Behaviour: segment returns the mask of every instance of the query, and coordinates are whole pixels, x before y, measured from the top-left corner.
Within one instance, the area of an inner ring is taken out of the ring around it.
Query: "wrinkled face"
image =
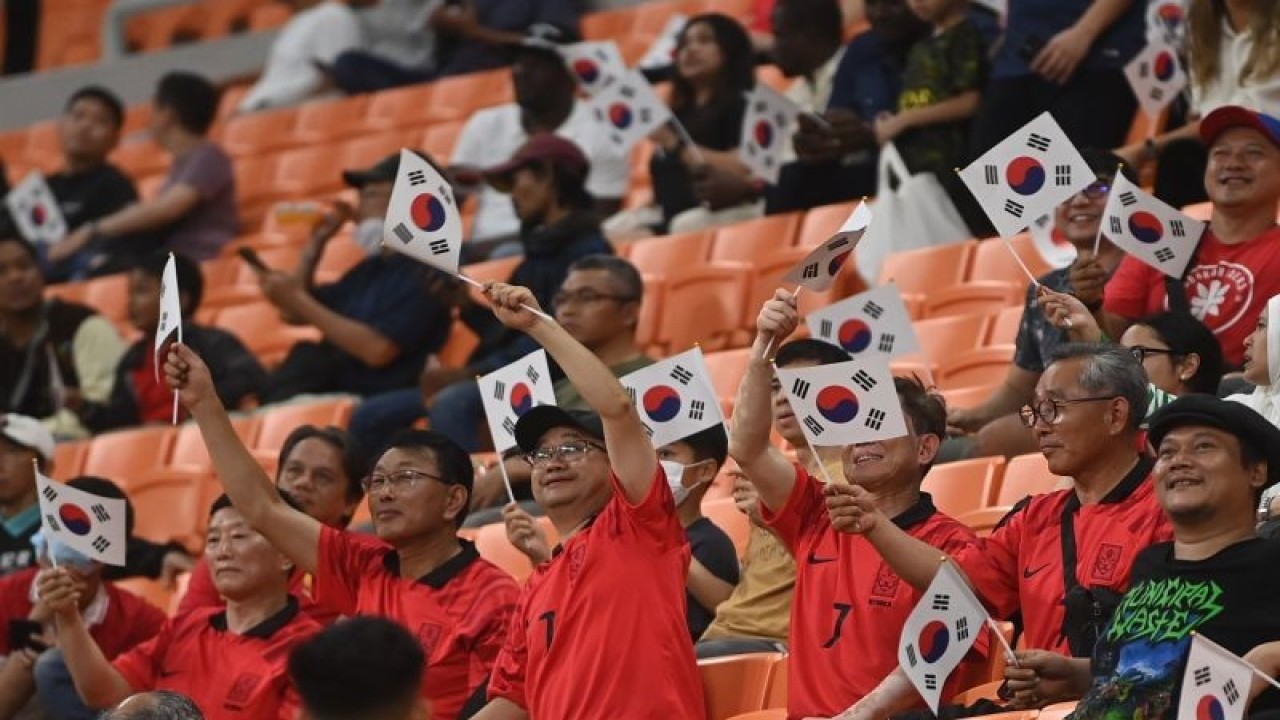
[[[940,439],[931,435],[917,435],[910,417],[904,417],[909,435],[892,439],[846,446],[840,451],[845,479],[849,482],[863,487],[873,492],[899,489],[919,484],[921,466],[932,461],[937,452]]]
[[[1239,440],[1233,435],[1217,428],[1202,426],[1186,426],[1171,430],[1163,439],[1157,451],[1157,460],[1154,471],[1156,493],[1161,506],[1175,525],[1202,522],[1216,518],[1229,517],[1251,519],[1257,491],[1265,484],[1267,470],[1265,461],[1250,467],[1244,465]]]
[[[1194,356],[1186,357],[1169,354],[1170,347],[1153,329],[1144,325],[1136,324],[1129,327],[1121,337],[1120,344],[1127,348],[1140,348],[1143,352],[1142,363],[1149,381],[1158,388],[1174,395],[1182,395],[1189,391],[1182,376],[1189,380],[1195,373]]]
[[[232,506],[217,511],[210,520],[205,553],[218,593],[231,600],[244,600],[269,592],[275,587],[284,592],[291,566],[288,560],[262,535],[252,528],[239,511]]]
[[[63,152],[70,158],[85,162],[102,162],[118,143],[120,129],[106,105],[94,98],[83,97],[70,105],[60,119],[59,132]]]
[[[394,183],[387,180],[387,182],[368,182],[359,189],[359,198],[356,211],[356,220],[359,221],[372,218],[383,219],[386,215],[390,205],[390,201]]]
[[[347,477],[343,465],[342,453],[337,447],[318,437],[310,437],[296,444],[287,458],[283,459],[277,476],[277,486],[290,494],[306,513],[326,525],[338,528],[344,527],[354,511],[356,503],[348,500],[348,486],[359,480]]]
[[[686,27],[678,43],[675,59],[677,72],[685,79],[696,84],[711,83],[724,66],[723,52],[718,43],[711,25],[705,22],[699,22]]]
[[[608,270],[573,270],[567,276],[553,300],[556,320],[574,339],[589,349],[601,348],[622,335],[633,336],[638,319],[640,303],[626,296],[620,284]]]
[[[1100,178],[1083,190],[1073,195],[1066,201],[1056,206],[1054,218],[1055,226],[1077,250],[1091,252],[1099,231],[1111,186],[1111,178]]]
[[[0,506],[25,504],[25,501],[33,501],[35,497],[35,480],[33,461],[38,457],[35,452],[16,443],[4,436],[0,436]],[[21,510],[16,506],[13,510]]]
[[[44,285],[42,274],[35,258],[17,241],[0,242],[0,312],[14,313],[32,311],[42,300]]]
[[[550,171],[532,167],[523,167],[512,172],[511,200],[517,216],[524,224],[540,225],[555,202],[555,191],[553,177]]]
[[[543,449],[571,446],[583,448],[584,452],[556,453],[546,461],[535,463],[532,468],[532,491],[537,502],[549,510],[598,503],[602,506],[611,492],[609,460],[602,443],[574,428],[553,428],[543,435],[537,447]]]
[[[465,512],[469,499],[465,487],[443,482],[440,466],[433,454],[426,450],[393,448],[386,451],[379,459],[369,478],[380,481],[367,489],[369,505],[376,533],[382,539],[396,546],[410,540],[443,532],[454,532],[458,516]]]
[[[151,332],[157,327],[162,283],[159,279],[137,268],[128,272],[129,293],[128,298],[128,313],[131,324],[140,331]]]
[[[1270,207],[1269,212],[1274,213],[1275,204],[1280,197],[1280,150],[1258,131],[1248,127],[1236,127],[1223,132],[1210,148],[1205,174],[1205,183],[1207,194],[1216,207],[1229,209]]]
[[[1059,476],[1073,476],[1118,441],[1124,442],[1112,429],[1127,417],[1127,402],[1117,397],[1094,401],[1072,402],[1095,396],[1080,386],[1079,381],[1085,360],[1074,358],[1052,363],[1039,379],[1031,404],[1033,408],[1055,402],[1057,417],[1051,422],[1039,417],[1035,419],[1031,432],[1048,463],[1050,471]]]
[[[1269,323],[1269,311],[1265,307],[1259,315],[1254,331],[1246,339],[1244,345],[1244,366],[1243,375],[1245,379],[1256,385],[1271,385],[1269,369],[1269,351],[1267,339],[1267,330]]]

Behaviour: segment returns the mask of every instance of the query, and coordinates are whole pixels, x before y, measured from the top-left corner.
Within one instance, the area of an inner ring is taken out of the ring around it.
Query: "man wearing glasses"
[[[1027,498],[1017,504],[990,536],[952,555],[995,618],[1008,619],[1021,612],[1024,647],[1087,658],[1128,585],[1135,556],[1146,547],[1173,537],[1149,479],[1154,461],[1136,450],[1139,428],[1146,409],[1147,381],[1141,366],[1127,350],[1115,345],[1069,344],[1060,347],[1038,382],[1031,402],[1019,411],[1020,420],[1029,427],[1053,474],[1074,479],[1070,488]],[[865,536],[899,575],[916,588],[927,588],[939,566],[939,551],[901,531],[879,511],[864,489],[854,486],[828,487],[828,509],[835,528]]]
[[[315,600],[346,616],[367,615],[387,617],[400,623],[418,638],[428,659],[421,692],[431,703],[435,717],[447,720],[468,716],[468,709],[482,704],[489,675],[505,635],[520,590],[509,575],[478,555],[474,545],[455,536],[468,511],[473,471],[469,456],[449,439],[430,431],[408,431],[394,436],[363,483],[377,536],[387,545],[375,545],[290,507],[235,432],[215,392],[206,365],[188,346],[174,345],[165,367],[167,380],[196,421],[229,497],[246,521],[301,570],[315,577]]]

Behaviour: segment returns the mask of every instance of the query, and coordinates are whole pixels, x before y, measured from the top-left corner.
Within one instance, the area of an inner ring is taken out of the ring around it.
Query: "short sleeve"
[[[1134,319],[1144,316],[1148,311],[1147,306],[1151,291],[1151,283],[1159,278],[1152,278],[1153,272],[1143,263],[1133,256],[1126,256],[1105,286],[1104,307],[1107,312],[1129,319]]]
[[[122,654],[113,661],[112,665],[123,677],[133,691],[138,692],[149,691],[155,687],[158,674],[157,662],[165,653],[174,632],[173,621],[169,619],[155,636]]]
[[[1036,289],[1035,284],[1028,287],[1027,295],[1015,342],[1014,364],[1021,369],[1033,372],[1042,372],[1045,368],[1045,363],[1040,351],[1040,343],[1035,330],[1035,319],[1040,310],[1035,304],[1034,296]]]
[[[482,111],[469,119],[463,127],[455,144],[449,164],[459,166],[479,166],[484,164],[485,153],[483,148],[487,133],[487,119],[489,114]]]
[[[611,472],[614,495],[600,517],[612,530],[628,533],[661,551],[666,551],[687,545],[687,538],[677,516],[674,500],[662,465],[658,464],[648,494],[638,503],[631,504],[617,475]]]
[[[998,619],[1008,619],[1019,609],[1018,559],[1022,536],[1024,532],[1027,513],[1025,508],[1014,513],[987,537],[948,552],[964,571],[980,597]]]
[[[361,43],[361,33],[358,21],[351,9],[344,4],[335,3],[325,8],[325,13],[314,26],[315,34],[310,45],[314,59],[326,65],[332,65],[338,55],[349,49],[359,47]]]
[[[793,554],[798,546],[805,531],[811,527],[815,517],[825,512],[825,504],[822,491],[822,485],[800,465],[796,463],[795,468],[796,475],[791,494],[784,506],[776,511],[761,503],[761,515],[767,526],[771,528]]]
[[[202,199],[208,200],[222,192],[233,182],[233,172],[229,157],[218,147],[212,143],[206,143],[194,151],[195,155],[170,178],[170,186],[181,184],[189,186],[196,190]]]
[[[607,141],[596,141],[595,149],[590,158],[590,171],[585,188],[596,198],[618,199],[625,195],[629,186],[630,172],[629,155],[619,152]]]
[[[495,569],[493,574],[502,576],[490,585],[478,599],[469,617],[476,626],[469,631],[472,638],[470,673],[468,687],[475,688],[481,686],[488,680],[509,636],[509,628],[515,624],[514,617],[520,596],[519,587],[503,571]]]
[[[954,94],[982,89],[985,85],[986,71],[986,48],[980,33],[971,23],[965,22],[961,27],[949,49],[949,73],[951,89]]]
[[[355,543],[349,533],[325,525],[321,531],[317,570],[315,574],[315,597],[319,605],[346,615],[355,615],[358,589],[370,566],[378,561],[385,550],[369,545]]]
[[[528,704],[525,693],[528,659],[528,650],[526,642],[526,624],[523,619],[527,616],[526,604],[528,596],[527,592],[523,598],[515,616],[508,624],[505,641],[494,665],[489,682],[488,694],[490,698],[503,698],[527,710]]]
[[[716,577],[735,586],[740,580],[740,566],[735,546],[727,534],[712,522],[705,519],[697,524],[699,526],[697,532],[689,534],[692,556]]]

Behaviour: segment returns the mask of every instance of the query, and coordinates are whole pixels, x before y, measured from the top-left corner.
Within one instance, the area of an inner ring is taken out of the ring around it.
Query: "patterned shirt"
[[[1037,286],[1031,285],[1027,289],[1024,311],[1016,339],[1014,363],[1017,367],[1031,372],[1042,373],[1048,365],[1049,359],[1060,345],[1068,342],[1067,332],[1051,325],[1036,301]],[[1057,292],[1072,294],[1073,288],[1069,282],[1069,267],[1051,271],[1038,279],[1040,285]]]

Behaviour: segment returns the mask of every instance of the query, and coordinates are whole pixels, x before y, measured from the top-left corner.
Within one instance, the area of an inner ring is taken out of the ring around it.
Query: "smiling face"
[[[1269,351],[1267,337],[1267,330],[1269,323],[1269,303],[1259,315],[1254,331],[1247,337],[1244,343],[1244,378],[1253,384],[1266,386],[1271,384],[1269,368]]]
[[[872,492],[886,492],[918,485],[922,478],[922,467],[932,462],[941,440],[935,435],[917,435],[911,417],[903,412],[908,435],[887,440],[846,446],[840,451],[844,476],[850,483],[863,487]]]
[[[306,513],[326,525],[339,528],[345,527],[346,521],[353,514],[358,501],[349,500],[348,485],[359,480],[347,477],[344,469],[342,452],[335,446],[318,437],[311,437],[297,443],[283,462],[278,473],[277,486],[291,496]]]
[[[1117,442],[1126,442],[1127,402],[1119,397],[1099,401],[1073,402],[1058,405],[1057,418],[1051,423],[1039,418],[1035,419],[1031,432],[1052,473],[1062,476],[1074,476],[1102,454],[1102,450]],[[1068,401],[1108,394],[1087,392],[1080,384],[1080,377],[1086,362],[1083,358],[1073,358],[1052,363],[1041,376],[1030,404],[1034,407],[1047,400]]]
[[[1254,129],[1246,127],[1235,127],[1222,132],[1210,148],[1205,174],[1206,191],[1216,209],[1254,209],[1274,214],[1277,200],[1280,196],[1280,149],[1273,145],[1266,136]]]
[[[568,511],[575,508],[582,510],[603,507],[612,491],[610,483],[610,468],[607,453],[597,448],[603,443],[575,428],[563,427],[547,430],[538,443],[538,448],[553,448],[568,444],[588,444],[588,450],[568,458],[558,454],[544,463],[535,464],[532,469],[532,489],[535,500],[549,511]]]
[[[1084,190],[1073,195],[1066,201],[1058,205],[1054,213],[1055,228],[1079,251],[1087,250],[1091,252],[1101,224],[1109,193],[1101,188],[1109,189],[1111,182],[1110,178],[1101,177],[1097,181]]]
[[[1251,525],[1258,490],[1266,483],[1267,469],[1265,461],[1248,465],[1244,460],[1239,440],[1228,432],[1208,426],[1186,426],[1170,430],[1161,441],[1154,470],[1156,494],[1160,504],[1176,527],[1225,520],[1232,522],[1242,519],[1246,527]]]
[[[1199,359],[1197,355],[1178,356],[1159,351],[1167,351],[1171,348],[1150,326],[1136,324],[1129,327],[1121,337],[1120,344],[1127,348],[1141,347],[1154,352],[1144,353],[1142,363],[1149,381],[1158,388],[1174,395],[1182,395],[1191,392],[1185,382],[1194,376],[1198,368]]]
[[[456,530],[457,518],[466,511],[469,500],[466,488],[460,485],[445,483],[437,479],[442,477],[440,466],[431,450],[391,448],[380,457],[371,475],[395,477],[397,473],[408,470],[420,476],[409,482],[385,482],[368,492],[368,501],[376,533],[382,540],[398,547],[411,541],[443,533],[453,534]]]
[[[210,518],[205,555],[218,593],[231,601],[242,601],[272,593],[285,594],[290,563],[265,537],[253,529],[235,507],[223,507]]]

